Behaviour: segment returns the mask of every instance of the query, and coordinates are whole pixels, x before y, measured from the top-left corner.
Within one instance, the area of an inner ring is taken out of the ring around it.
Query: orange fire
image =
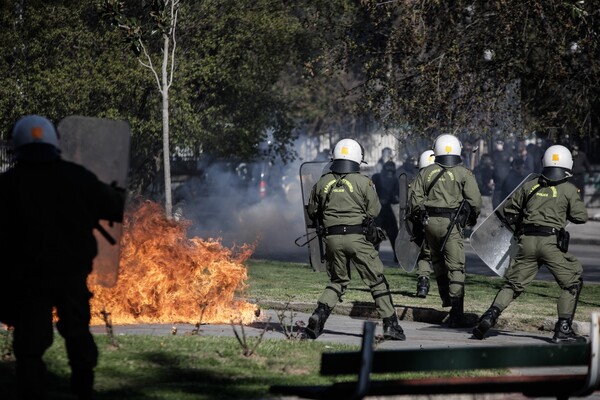
[[[109,313],[113,324],[141,323],[227,323],[240,321],[246,325],[255,319],[256,306],[240,299],[247,285],[248,274],[244,263],[252,254],[254,247],[246,244],[230,249],[222,246],[220,239],[187,238],[186,234],[191,222],[168,220],[162,208],[154,202],[143,202],[132,212],[127,214],[124,221],[119,275],[117,284],[111,288],[90,284],[94,296],[91,301],[93,317],[92,324],[104,324],[101,314],[103,310]]]

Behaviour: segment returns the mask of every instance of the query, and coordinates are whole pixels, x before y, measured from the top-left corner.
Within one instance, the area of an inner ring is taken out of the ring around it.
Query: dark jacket
[[[4,261],[2,266],[41,277],[45,275],[91,273],[93,259],[97,253],[97,244],[93,232],[94,227],[100,219],[119,222],[123,219],[124,193],[98,180],[93,173],[79,165],[58,158],[50,162],[36,163],[21,162],[0,176],[0,249]]]

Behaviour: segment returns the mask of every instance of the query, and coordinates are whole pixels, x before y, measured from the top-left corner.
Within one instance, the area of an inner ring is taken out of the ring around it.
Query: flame
[[[254,246],[245,244],[231,249],[222,246],[221,239],[201,239],[197,237],[188,239],[186,233],[191,221],[176,221],[167,219],[163,209],[155,203],[147,201],[140,204],[125,216],[121,241],[120,269],[117,284],[111,289],[96,283],[103,278],[91,275],[90,286],[94,296],[91,301],[92,313],[92,324],[103,324],[102,311],[109,312],[112,324],[142,323],[227,323],[233,321],[248,324],[256,318],[257,306],[240,299],[247,286],[247,270],[243,263],[250,257],[254,250]]]

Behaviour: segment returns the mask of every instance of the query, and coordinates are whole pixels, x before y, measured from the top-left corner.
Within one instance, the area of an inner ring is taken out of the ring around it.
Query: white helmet
[[[571,152],[565,147],[561,145],[553,145],[546,150],[542,159],[542,167],[558,167],[566,169],[571,170],[573,166],[573,160]]]
[[[542,174],[548,181],[561,181],[572,176],[571,170],[573,166],[573,160],[571,152],[564,146],[560,145],[553,145],[546,150],[542,158]]]
[[[352,139],[341,139],[335,146],[333,150],[333,160],[331,168],[331,171],[340,173],[357,172],[360,170],[360,163],[364,162],[364,152],[362,146],[356,141]]]
[[[418,163],[418,168],[421,169],[428,166],[429,165],[433,164],[435,160],[435,155],[433,150],[426,150],[420,155]]]
[[[436,156],[451,155],[455,155],[460,156],[461,154],[462,147],[461,143],[458,138],[450,134],[442,134],[436,138],[433,146],[433,150]]]
[[[38,115],[30,115],[20,118],[13,127],[12,136],[12,144],[14,149],[18,149],[23,146],[31,144],[49,144],[59,149],[58,137],[55,129],[53,125],[48,119]]]

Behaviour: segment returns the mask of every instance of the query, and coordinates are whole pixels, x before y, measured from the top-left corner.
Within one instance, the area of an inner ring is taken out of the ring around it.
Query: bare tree
[[[125,2],[121,0],[104,0],[101,4],[102,13],[107,18],[124,34],[126,41],[142,66],[148,69],[153,75],[156,81],[157,87],[162,97],[162,123],[163,157],[165,195],[165,210],[167,218],[172,219],[172,200],[169,139],[169,90],[173,82],[175,67],[175,52],[177,47],[176,32],[180,0],[151,0],[144,8],[148,18],[138,18],[126,16]],[[155,57],[150,50],[152,41],[156,34],[160,34],[162,50],[161,54],[162,58],[158,62],[152,61]],[[160,66],[160,75],[157,67]]]

